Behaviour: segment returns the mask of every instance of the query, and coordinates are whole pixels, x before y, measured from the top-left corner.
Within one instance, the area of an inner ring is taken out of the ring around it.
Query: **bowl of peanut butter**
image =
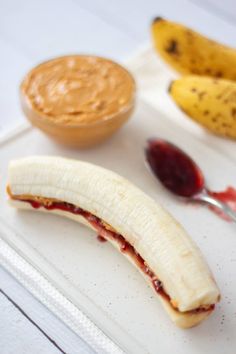
[[[100,57],[88,55],[71,55],[56,58],[43,63],[35,67],[26,75],[21,84],[20,89],[20,98],[23,111],[30,122],[56,141],[65,145],[73,147],[84,148],[95,145],[105,140],[117,131],[129,118],[133,111],[135,103],[135,82],[132,76],[125,68],[111,60]]]

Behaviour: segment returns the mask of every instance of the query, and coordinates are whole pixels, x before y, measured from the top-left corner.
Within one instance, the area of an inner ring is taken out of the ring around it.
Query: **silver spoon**
[[[205,180],[202,171],[192,159],[183,151],[174,145],[164,140],[156,138],[148,140],[145,150],[146,160],[151,171],[168,190],[178,196],[193,201],[207,204],[219,209],[232,220],[236,223],[236,213],[226,204],[211,196],[205,185]]]

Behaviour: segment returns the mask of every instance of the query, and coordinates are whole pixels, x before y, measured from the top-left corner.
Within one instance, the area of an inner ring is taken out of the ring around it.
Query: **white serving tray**
[[[236,167],[227,159],[196,141],[155,110],[142,102],[138,106],[133,119],[111,140],[95,149],[79,152],[57,146],[36,130],[31,130],[16,137],[3,146],[0,153],[1,165],[1,190],[0,217],[5,226],[9,226],[13,231],[2,236],[32,264],[44,274],[74,304],[80,308],[111,338],[123,349],[130,353],[156,353],[161,347],[161,352],[168,353],[175,347],[175,353],[198,353],[202,350],[221,354],[222,346],[228,349],[228,353],[233,353],[236,343],[234,334],[236,326],[236,292],[235,275],[236,253],[236,232],[235,224],[228,223],[220,219],[204,207],[185,205],[168,194],[149,174],[144,166],[143,147],[147,138],[154,135],[167,138],[187,150],[199,163],[206,173],[209,184],[215,188],[223,188],[228,184],[235,185]],[[132,266],[115,250],[108,243],[102,244],[97,241],[94,233],[71,221],[56,216],[30,212],[17,212],[7,205],[5,189],[7,164],[10,159],[33,154],[60,155],[93,162],[115,171],[130,179],[155,199],[163,204],[186,228],[201,248],[208,260],[222,291],[222,301],[210,319],[198,327],[187,331],[179,330],[171,323],[161,307],[155,295]]]
[[[222,220],[204,207],[184,204],[167,193],[154,179],[145,168],[143,149],[147,138],[155,136],[166,138],[182,147],[199,163],[206,175],[208,184],[214,189],[223,189],[229,185],[236,186],[236,166],[231,159],[209,147],[172,121],[160,111],[139,100],[135,114],[128,124],[111,139],[102,145],[90,150],[80,151],[65,148],[55,144],[37,130],[29,129],[3,143],[0,150],[0,174],[1,178],[0,201],[0,235],[3,239],[0,243],[0,261],[43,302],[72,328],[80,334],[77,324],[83,323],[86,330],[81,335],[100,353],[119,352],[119,348],[128,353],[136,354],[147,353],[161,353],[190,354],[207,353],[222,354],[222,347],[225,354],[234,354],[236,346],[235,330],[236,326],[236,225]],[[7,205],[5,188],[7,167],[9,160],[35,154],[59,155],[89,161],[113,170],[128,178],[165,207],[181,222],[202,250],[208,261],[222,292],[222,300],[211,317],[199,326],[190,330],[180,330],[171,323],[153,291],[144,281],[138,272],[129,264],[127,260],[107,243],[99,243],[93,232],[74,222],[56,216],[30,212],[17,212]],[[97,327],[87,321],[79,312],[80,309]],[[111,341],[100,332],[97,326]]]

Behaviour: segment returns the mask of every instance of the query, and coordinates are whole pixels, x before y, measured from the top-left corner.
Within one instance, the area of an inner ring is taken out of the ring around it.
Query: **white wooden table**
[[[97,54],[110,57],[122,62],[145,42],[149,41],[149,25],[152,18],[158,15],[182,22],[224,43],[235,46],[236,40],[236,9],[234,0],[225,0],[223,4],[220,0],[117,0],[25,0],[19,1],[13,0],[1,1],[0,15],[0,87],[1,91],[0,100],[0,135],[5,134],[24,119],[19,109],[17,92],[19,83],[25,72],[35,64],[47,58],[63,54],[80,52]],[[10,276],[4,269],[0,268],[0,354],[57,353],[92,353],[91,349],[52,314]]]

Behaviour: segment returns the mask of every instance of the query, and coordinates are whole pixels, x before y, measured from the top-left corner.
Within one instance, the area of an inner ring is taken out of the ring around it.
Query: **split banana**
[[[9,165],[9,178],[8,191],[12,205],[18,208],[53,212],[81,222],[91,227],[103,237],[108,240],[124,254],[139,270],[152,285],[169,315],[176,324],[184,328],[196,325],[211,313],[220,296],[218,289],[210,271],[199,250],[183,229],[165,210],[139,189],[120,176],[106,169],[84,162],[70,160],[58,157],[40,157],[36,156],[13,161]]]
[[[180,108],[194,120],[214,133],[220,135],[236,139],[236,82],[220,79],[215,79],[207,77],[194,76],[192,75],[183,77],[172,82],[169,88],[169,92],[172,97]]]
[[[155,48],[162,58],[176,70],[182,74],[193,74],[225,78],[233,80],[236,80],[236,50],[232,48],[220,44],[203,36],[196,32],[180,24],[165,20],[161,18],[157,18],[153,21],[152,28],[152,32]]]

